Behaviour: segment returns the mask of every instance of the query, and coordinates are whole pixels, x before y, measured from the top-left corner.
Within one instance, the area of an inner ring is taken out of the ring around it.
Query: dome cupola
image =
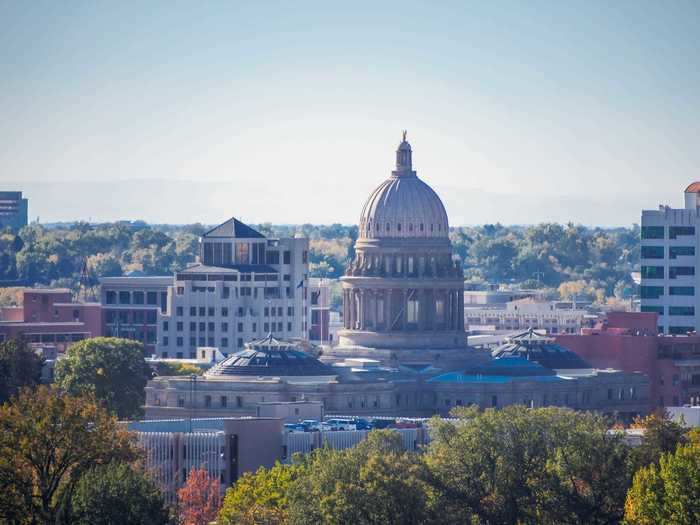
[[[447,213],[441,200],[432,188],[418,177],[412,166],[412,150],[404,131],[402,140],[396,152],[396,168],[388,179],[378,186],[370,195],[363,207],[359,223],[359,237],[365,239],[396,238],[448,238],[449,229]]]

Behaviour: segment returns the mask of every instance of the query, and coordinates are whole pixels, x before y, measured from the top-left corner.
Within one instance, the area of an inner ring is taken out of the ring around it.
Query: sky
[[[0,190],[23,190],[29,199],[30,217],[42,221],[138,219],[156,223],[220,223],[233,215],[250,223],[356,223],[364,200],[390,173],[402,130],[407,128],[416,171],[442,197],[452,226],[483,223],[524,224],[552,221],[611,226],[639,223],[640,211],[666,204],[681,207],[683,188],[696,179],[700,158],[700,1],[586,1],[400,2],[148,1],[33,2],[2,0],[0,4]]]

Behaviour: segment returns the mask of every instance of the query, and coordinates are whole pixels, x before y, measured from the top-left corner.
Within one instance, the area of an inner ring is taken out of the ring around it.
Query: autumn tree
[[[215,520],[217,516],[221,502],[220,493],[220,484],[218,478],[210,476],[204,468],[197,469],[192,466],[184,486],[178,490],[178,501],[179,517],[181,525],[206,525]]]
[[[641,445],[632,450],[630,457],[630,469],[633,474],[642,467],[658,462],[664,453],[673,453],[678,446],[687,442],[686,429],[679,423],[672,420],[668,412],[662,411],[650,414],[645,417],[636,417],[630,428],[644,429],[644,436]]]
[[[0,407],[0,521],[4,520],[8,523],[30,523],[54,525],[69,514],[71,496],[81,475],[94,466],[115,461],[133,461],[138,455],[126,430],[120,429],[115,419],[90,397],[69,395],[40,385],[36,390],[22,389],[13,401]]]
[[[165,525],[169,522],[169,514],[164,504],[163,496],[145,472],[137,466],[124,463],[112,463],[92,468],[81,476],[72,495],[71,504],[71,523],[78,525]]]
[[[633,483],[626,500],[624,524],[629,525],[654,525],[658,524],[693,525],[700,523],[700,449],[696,444],[679,446],[674,453],[666,453],[661,456],[658,466],[654,463],[642,468],[635,474]]]
[[[4,403],[22,387],[27,386],[32,387],[40,383],[43,359],[39,357],[35,351],[24,342],[15,340],[0,342],[0,404]]]
[[[150,368],[145,362],[143,344],[137,341],[115,338],[98,337],[84,340],[74,344],[68,349],[67,356],[57,362],[55,372],[56,384],[70,393],[76,394],[87,393],[92,395],[120,418],[129,418],[141,415],[145,397],[145,385],[151,374]]]

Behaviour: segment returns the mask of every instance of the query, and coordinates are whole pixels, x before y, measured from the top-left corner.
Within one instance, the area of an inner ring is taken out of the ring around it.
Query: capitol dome
[[[447,213],[441,200],[432,188],[420,179],[412,168],[412,151],[404,133],[403,139],[396,153],[396,169],[391,176],[372,192],[363,207],[359,223],[359,237],[366,239],[393,238],[447,238],[449,230]]]

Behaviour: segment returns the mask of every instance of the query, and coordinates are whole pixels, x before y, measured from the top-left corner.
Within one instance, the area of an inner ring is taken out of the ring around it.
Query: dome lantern
[[[412,152],[410,144],[406,140],[407,131],[404,129],[402,141],[396,152],[396,170],[391,174],[394,176],[416,176],[416,173],[412,169]]]

